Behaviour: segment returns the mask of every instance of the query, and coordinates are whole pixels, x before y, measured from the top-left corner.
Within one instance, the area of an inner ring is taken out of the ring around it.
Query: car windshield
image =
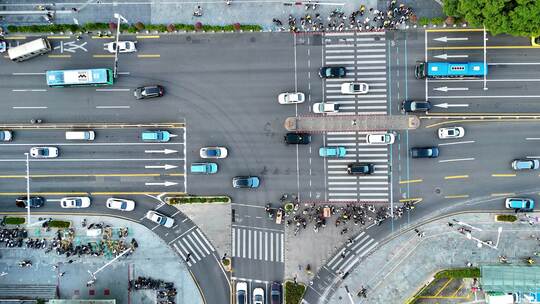
[[[219,150],[217,149],[208,149],[207,151],[207,155],[210,156],[219,156]]]
[[[453,129],[449,129],[447,133],[448,133],[449,136],[453,136],[457,133],[456,130]]]
[[[157,94],[159,91],[160,90],[156,87],[148,87],[150,88],[146,88],[146,93],[149,94]]]
[[[353,84],[353,91],[360,91],[360,86],[361,88],[360,84]]]
[[[157,215],[156,218],[157,222],[161,224],[162,225],[163,225],[167,222],[166,221],[165,217],[164,217]]]
[[[48,156],[49,154],[49,153],[48,149],[39,149],[38,152],[38,154],[45,156]]]
[[[244,186],[248,186],[249,183],[247,178],[241,178],[243,179],[238,179],[237,182],[238,185]]]
[[[120,208],[122,209],[126,209],[127,207],[127,203],[125,202],[120,202]]]
[[[255,298],[254,296],[255,301],[262,301],[262,299],[263,299],[261,295],[255,295]]]
[[[237,299],[237,303],[240,304],[244,304],[246,302],[245,299],[245,295],[243,291],[239,291],[238,294]]]
[[[74,199],[73,202],[74,205],[79,207],[82,206],[82,201],[79,199]]]

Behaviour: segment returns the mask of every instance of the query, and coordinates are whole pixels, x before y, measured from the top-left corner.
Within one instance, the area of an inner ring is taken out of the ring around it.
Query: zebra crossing
[[[343,248],[329,261],[325,267],[336,273],[341,274],[341,275],[346,273],[358,264],[362,258],[378,245],[378,242],[375,242],[373,238],[372,238],[364,232],[362,232],[357,236],[356,236],[352,242]]]
[[[275,231],[267,231],[235,227],[233,225],[232,230],[232,257],[241,258],[284,263],[284,233]]]
[[[346,78],[325,79],[324,93],[326,102],[340,103],[340,111],[337,115],[386,115],[388,110],[387,95],[386,44],[384,32],[339,32],[339,33],[325,33],[324,65],[344,66],[347,70]],[[370,145],[366,143],[366,135],[370,132],[327,132],[325,138],[325,145],[346,147],[347,152],[346,157],[339,159],[326,159],[327,181],[327,200],[333,202],[389,202],[389,146],[379,145]],[[348,164],[354,162],[371,163],[375,164],[375,173],[365,176],[356,176],[348,175],[346,169]],[[345,82],[365,82],[370,86],[368,94],[341,94],[341,85]]]
[[[215,250],[214,248],[208,240],[203,234],[199,228],[195,228],[197,229],[189,230],[172,244],[175,249],[180,256],[184,259],[189,267],[190,267],[200,261],[207,256],[211,255]]]

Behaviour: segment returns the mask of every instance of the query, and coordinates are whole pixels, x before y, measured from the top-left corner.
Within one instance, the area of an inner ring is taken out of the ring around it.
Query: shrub
[[[115,22],[109,22],[109,29],[111,32],[115,32],[117,29],[117,23]]]
[[[203,28],[203,24],[200,22],[196,22],[195,25],[195,30],[199,31]]]
[[[139,31],[143,30],[144,28],[145,30],[145,26],[142,22],[138,22],[136,23],[135,23],[134,27]]]
[[[230,198],[226,196],[214,196],[208,197],[188,196],[180,196],[176,197],[167,197],[165,201],[169,204],[183,204],[204,203],[226,203],[230,202]]]
[[[455,17],[451,16],[448,16],[445,20],[445,22],[446,24],[451,26],[451,25],[455,24]]]
[[[8,217],[4,218],[4,224],[9,225],[20,225],[25,223],[25,219],[20,217]]]
[[[174,24],[170,24],[168,25],[167,26],[167,31],[170,32],[174,32],[176,29]]]
[[[241,24],[239,23],[234,23],[233,26],[235,31],[240,31],[241,29]]]
[[[497,215],[496,218],[497,221],[506,222],[515,222],[517,220],[517,216],[513,215]]]
[[[453,269],[443,270],[434,275],[436,279],[447,278],[476,278],[480,277],[480,269],[478,268],[459,268],[457,269]]]
[[[429,23],[429,18],[425,17],[421,17],[418,22],[418,24],[422,26],[430,24]]]
[[[69,228],[71,224],[69,221],[53,220],[48,222],[48,227],[55,228]]]
[[[295,283],[291,281],[287,281],[285,284],[284,292],[285,298],[285,304],[299,304],[301,301],[304,294],[305,290],[306,289],[304,285]]]
[[[431,23],[435,25],[439,25],[443,23],[444,21],[445,20],[441,17],[435,17],[431,19]]]
[[[225,266],[229,266],[230,264],[230,259],[226,258],[227,259],[222,259],[222,264]]]

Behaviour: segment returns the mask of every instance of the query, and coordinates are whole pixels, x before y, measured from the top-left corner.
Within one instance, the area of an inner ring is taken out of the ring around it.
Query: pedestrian
[[[70,264],[74,262],[75,261],[71,259],[67,262]]]
[[[72,11],[76,13],[77,11],[78,13],[78,9],[74,7],[73,6]]]
[[[61,277],[64,276],[66,272],[63,272],[59,273],[60,278]]]
[[[343,258],[343,260],[346,256],[345,252],[342,252],[341,254],[341,258]]]
[[[191,253],[188,253],[186,256],[186,260],[185,258],[186,263],[190,261],[191,255]]]

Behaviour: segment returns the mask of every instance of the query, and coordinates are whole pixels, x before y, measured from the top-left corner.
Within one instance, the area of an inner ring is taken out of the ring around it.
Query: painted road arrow
[[[452,91],[466,91],[470,88],[450,88],[445,86],[443,87],[434,88],[434,90],[439,91],[445,92]]]
[[[169,149],[165,149],[163,150],[145,150],[145,153],[160,153],[165,154],[178,153],[178,151],[176,150]]]
[[[444,103],[440,104],[437,104],[434,106],[442,108],[457,107],[467,107],[470,105],[468,104],[453,104]]]
[[[148,169],[163,169],[167,170],[177,168],[178,166],[171,165],[167,164],[163,165],[146,165],[145,168]]]
[[[465,41],[469,39],[468,37],[452,37],[442,36],[444,37],[434,38],[434,40],[442,42],[455,41]]]
[[[445,54],[438,55],[432,56],[436,58],[445,60],[449,58],[468,58],[468,55],[449,55],[445,53]]]
[[[175,182],[171,182],[167,181],[165,182],[159,183],[155,183],[149,182],[145,183],[145,185],[150,186],[163,186],[167,187],[179,184]]]

